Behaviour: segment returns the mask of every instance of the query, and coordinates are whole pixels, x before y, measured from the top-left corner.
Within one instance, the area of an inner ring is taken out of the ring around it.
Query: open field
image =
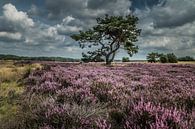
[[[51,63],[40,69],[31,73],[25,81],[25,87],[19,107],[15,109],[17,113],[11,117],[8,122],[3,122],[2,128],[7,129],[15,128],[44,129],[88,129],[92,128],[103,129],[129,129],[133,128],[138,129],[146,128],[157,129],[166,129],[170,128],[177,129],[190,129],[195,128],[195,65],[191,64],[163,64],[141,63],[133,63],[115,64],[111,66],[105,66],[100,63],[92,63],[86,64],[72,63]]]

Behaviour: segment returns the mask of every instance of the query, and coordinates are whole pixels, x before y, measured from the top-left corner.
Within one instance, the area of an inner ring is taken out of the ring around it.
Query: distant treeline
[[[32,57],[22,56],[10,55],[0,54],[0,60],[17,60],[21,61],[19,60],[30,61],[54,61],[69,62],[78,62],[81,60],[79,59],[68,58],[58,57]]]
[[[179,57],[178,60],[181,61],[195,61],[195,59],[194,58],[189,56],[184,56],[186,57]]]

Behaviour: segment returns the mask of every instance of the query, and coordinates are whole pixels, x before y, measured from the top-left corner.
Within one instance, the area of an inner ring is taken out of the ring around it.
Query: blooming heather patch
[[[49,66],[34,72],[28,77],[27,81],[26,94],[25,98],[29,100],[26,104],[30,104],[33,105],[30,109],[36,117],[32,117],[31,121],[36,121],[36,127],[43,129],[78,129],[86,129],[90,128],[105,129],[133,129],[141,129],[145,128],[152,129],[190,129],[195,128],[195,65],[155,64],[144,64],[135,63],[122,66],[107,67],[105,66],[85,64],[64,66],[57,65]],[[38,96],[38,101],[36,101]]]

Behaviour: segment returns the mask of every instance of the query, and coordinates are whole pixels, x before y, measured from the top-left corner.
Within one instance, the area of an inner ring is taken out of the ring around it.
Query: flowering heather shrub
[[[159,106],[161,105],[155,106],[150,103],[151,102],[146,103],[141,100],[138,104],[132,105],[134,106],[128,109],[127,110],[128,113],[126,113],[127,115],[125,124],[124,128],[129,129],[133,128],[132,127],[140,129],[145,128],[161,129],[165,129],[174,128],[174,129],[181,128],[187,129],[189,124],[189,122],[185,120],[186,118],[186,114],[182,110],[178,110],[175,108],[170,109]]]
[[[43,129],[88,129],[92,128],[101,129],[141,129],[145,128],[152,129],[190,129],[195,128],[195,65],[156,64],[140,64],[136,63],[122,66],[107,67],[94,64],[69,65],[65,66],[56,65],[48,66],[29,75],[28,79],[26,80],[27,84],[24,100],[27,100],[25,104],[29,109],[32,114],[31,116],[33,120],[25,122],[32,126],[32,122],[36,122],[36,127]],[[35,99],[38,95],[41,99],[38,101]]]

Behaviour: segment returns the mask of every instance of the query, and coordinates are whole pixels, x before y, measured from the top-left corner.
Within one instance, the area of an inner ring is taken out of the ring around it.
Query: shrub
[[[147,61],[151,63],[156,63],[158,61],[159,55],[158,53],[152,52],[150,53],[148,53],[147,57]]]
[[[173,54],[175,53],[169,53],[168,55],[167,53],[168,62],[171,63],[177,63],[178,62],[177,57]]]
[[[161,106],[160,105],[156,106],[149,102],[147,102],[147,103],[142,100],[137,103],[139,104],[135,104],[127,110],[128,112],[126,117],[125,128],[127,129],[131,129],[132,127],[140,129],[146,129],[144,128],[151,129],[167,129],[171,128],[176,129],[183,128],[187,128],[188,124],[187,120],[186,122],[186,117],[184,112],[182,110],[172,109],[165,108]]]
[[[160,62],[163,63],[168,63],[168,59],[166,55],[161,55],[160,58]]]
[[[26,88],[20,103],[20,109],[17,113],[16,118],[10,118],[4,122],[0,122],[0,128],[7,129],[21,128],[28,129],[76,129],[74,128],[83,129],[91,128],[96,129],[127,129],[138,128],[160,129],[158,128],[173,129],[190,129],[195,127],[194,102],[194,86],[195,80],[193,71],[195,67],[194,65],[163,65],[134,63],[123,66],[106,67],[101,65],[88,64],[68,65],[55,65],[32,72],[27,79]],[[16,96],[10,91],[10,99]]]
[[[123,57],[122,60],[122,62],[129,62],[129,60],[130,62],[129,57]]]

